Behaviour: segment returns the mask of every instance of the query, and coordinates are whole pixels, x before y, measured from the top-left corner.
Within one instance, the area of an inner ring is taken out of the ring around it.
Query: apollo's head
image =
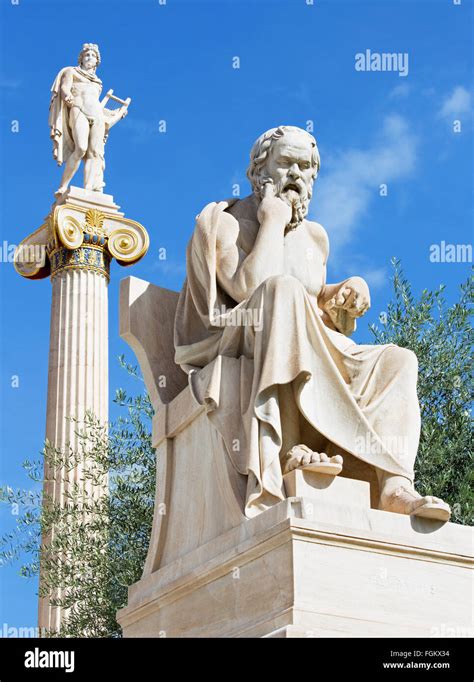
[[[247,172],[253,191],[260,198],[263,187],[270,179],[273,183],[276,195],[293,207],[293,217],[289,227],[294,227],[299,224],[308,213],[309,205],[312,195],[313,184],[318,174],[320,166],[320,159],[316,141],[312,135],[303,129],[293,126],[279,126],[264,133],[257,139],[252,148],[250,155],[250,164]]]
[[[78,58],[78,64],[82,67],[88,69],[93,69],[97,68],[100,64],[101,60],[99,48],[97,44],[85,43],[83,46]]]

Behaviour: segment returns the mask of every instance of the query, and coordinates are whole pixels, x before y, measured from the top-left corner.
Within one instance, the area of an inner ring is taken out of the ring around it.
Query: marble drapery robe
[[[330,442],[366,462],[387,472],[404,476],[412,481],[420,429],[419,407],[416,392],[417,366],[416,357],[411,351],[392,345],[361,345],[325,325],[315,300],[296,277],[284,274],[268,278],[238,305],[220,286],[216,272],[217,258],[216,249],[217,229],[221,212],[233,205],[231,200],[207,205],[197,218],[196,227],[187,249],[187,276],[180,294],[175,320],[175,360],[188,374],[190,387],[195,399],[206,407],[207,415],[224,440],[229,457],[238,471],[248,477],[245,513],[250,518],[285,498],[280,457],[284,435],[285,416],[298,412],[309,425]]]

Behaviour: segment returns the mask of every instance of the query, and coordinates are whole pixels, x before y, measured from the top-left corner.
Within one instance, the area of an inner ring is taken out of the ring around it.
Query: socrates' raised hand
[[[264,222],[271,222],[277,224],[283,228],[287,226],[291,219],[292,215],[292,211],[291,206],[275,195],[275,190],[273,182],[269,181],[264,186],[262,192],[262,198],[258,209],[257,216],[258,220],[261,226]]]

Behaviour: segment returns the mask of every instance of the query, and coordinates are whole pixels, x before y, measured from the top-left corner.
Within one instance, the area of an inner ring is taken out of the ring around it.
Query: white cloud
[[[439,111],[440,116],[451,119],[461,115],[467,113],[471,110],[471,94],[467,89],[462,86],[458,86],[453,89],[451,94],[445,99]]]
[[[157,137],[159,132],[159,126],[157,121],[153,121],[140,118],[127,117],[122,123],[122,127],[127,128],[131,131],[133,141],[138,142],[148,142],[151,137]]]
[[[411,90],[411,86],[406,83],[401,83],[393,88],[389,93],[389,98],[401,99],[406,97],[410,94]]]
[[[380,268],[370,268],[366,269],[358,270],[358,274],[365,279],[368,284],[370,289],[372,290],[380,288],[387,284],[389,280],[386,268],[382,267]]]
[[[367,149],[350,148],[342,151],[326,161],[322,159],[322,173],[315,186],[315,194],[309,218],[316,220],[326,227],[329,234],[332,253],[352,240],[357,227],[363,228],[361,221],[368,211],[372,201],[380,199],[379,190],[381,184],[389,184],[407,178],[415,168],[416,158],[417,138],[410,130],[406,120],[398,115],[389,115],[384,121],[382,130],[370,144]]]
[[[19,88],[21,84],[20,80],[15,80],[2,77],[0,77],[0,90],[15,90]]]
[[[152,270],[159,270],[162,274],[169,275],[186,275],[186,264],[185,259],[181,262],[177,262],[173,260],[167,260],[157,259],[148,267]]]

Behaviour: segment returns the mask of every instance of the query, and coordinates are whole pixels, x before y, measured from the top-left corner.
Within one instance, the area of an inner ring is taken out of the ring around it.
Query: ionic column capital
[[[110,261],[113,257],[122,266],[130,265],[140,260],[149,249],[149,237],[145,228],[139,223],[125,217],[111,201],[109,196],[105,194],[103,210],[96,195],[90,205],[82,196],[79,202],[72,192],[64,203],[54,206],[41,227],[22,241],[15,253],[14,264],[17,271],[23,276],[30,279],[37,279],[49,276],[54,277],[60,272],[71,269],[87,269],[109,278]]]

